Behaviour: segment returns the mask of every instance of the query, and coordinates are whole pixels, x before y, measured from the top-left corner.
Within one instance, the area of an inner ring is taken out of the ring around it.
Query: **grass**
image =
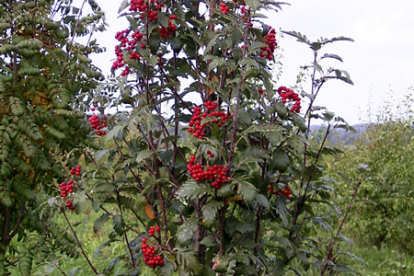
[[[370,246],[353,244],[342,248],[346,251],[350,252],[364,260],[366,264],[356,261],[357,260],[352,261],[352,265],[361,275],[374,276],[390,276],[394,275],[405,276],[409,276],[414,275],[414,256],[402,251],[390,248],[386,245],[379,249],[374,246]]]
[[[101,214],[91,210],[83,214],[76,214],[72,212],[68,212],[68,218],[75,229],[85,251],[93,264],[97,269],[99,273],[106,275],[116,275],[125,270],[121,263],[115,266],[113,270],[105,273],[105,269],[109,266],[113,259],[117,257],[124,259],[128,258],[125,245],[120,237],[121,242],[117,242],[113,243],[109,246],[103,248],[100,254],[94,254],[95,250],[103,243],[108,240],[108,236],[113,228],[109,220],[99,232],[94,233],[93,228],[93,223]],[[364,260],[365,264],[355,259],[347,258],[345,262],[351,262],[351,266],[361,275],[368,276],[409,276],[414,275],[414,256],[408,254],[385,246],[379,249],[374,246],[368,246],[355,243],[347,245],[343,244],[340,249],[353,254]],[[82,256],[76,259],[73,259],[61,254],[57,254],[54,260],[35,265],[32,270],[34,276],[59,276],[64,275],[61,271],[68,275],[94,275],[93,271]],[[62,227],[68,228],[65,220],[62,214],[57,214],[54,221]],[[140,275],[154,275],[149,268],[143,267]],[[17,267],[12,272],[12,276],[19,276],[21,275]],[[14,241],[14,244],[18,249],[26,245],[22,243]],[[310,270],[302,274],[312,276],[315,274]],[[130,236],[131,241],[136,237]]]
[[[112,272],[104,273],[106,269],[117,256],[121,259],[128,259],[127,250],[123,242],[115,242],[110,244],[110,246],[103,247],[99,254],[95,252],[108,238],[109,233],[113,230],[110,219],[99,232],[94,233],[93,228],[93,222],[103,214],[101,212],[97,213],[90,209],[87,213],[81,214],[77,214],[73,212],[67,212],[68,218],[76,232],[84,250],[91,262],[98,272],[107,275],[117,275],[121,271],[125,271],[120,264],[116,265]],[[53,260],[43,262],[37,265],[33,264],[32,271],[32,276],[63,276],[63,272],[67,275],[95,275],[95,274],[83,256],[74,259],[62,254],[57,254]],[[63,215],[58,213],[55,217],[54,220],[58,225],[70,231],[66,221]],[[21,276],[18,267],[13,268],[11,276]],[[18,249],[26,245],[21,242],[14,241],[13,245]],[[152,275],[153,273],[144,267],[141,273],[143,275]],[[136,238],[131,236],[130,239]],[[117,238],[122,241],[120,237]]]

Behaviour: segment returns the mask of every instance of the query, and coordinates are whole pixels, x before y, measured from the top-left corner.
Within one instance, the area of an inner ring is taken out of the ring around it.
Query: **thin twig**
[[[145,134],[143,130],[139,124],[137,127],[148,144],[150,148],[156,155],[158,159],[166,170],[173,182],[172,185],[176,188],[178,188],[178,182],[177,180],[168,167],[159,155],[155,148],[153,144],[148,138]]]
[[[61,207],[61,211],[63,214],[70,228],[81,251],[81,253],[84,257],[86,260],[88,264],[97,276],[99,274],[96,269],[91,262],[86,254],[80,241],[78,237],[76,232],[72,226],[64,210],[64,207]]]
[[[135,268],[136,266],[134,257],[131,246],[130,245],[127,234],[127,231],[125,231],[125,225],[123,213],[120,197],[120,195],[118,189],[115,190],[117,198],[117,202],[120,212],[120,214],[122,221],[124,236],[127,246],[132,262],[133,267]]]
[[[237,127],[238,115],[239,107],[241,102],[242,86],[244,82],[244,80],[242,77],[239,84],[237,97],[236,104],[233,116],[233,120],[231,138],[231,143],[229,155],[229,159],[227,167],[227,168],[230,173],[235,147],[235,138]],[[245,31],[243,35],[244,40],[243,57],[244,58],[246,57],[247,49],[248,38],[249,28],[249,24],[246,24]],[[250,10],[247,11],[248,22],[250,22]]]
[[[355,190],[352,195],[345,214],[337,230],[336,235],[333,239],[330,245],[330,247],[327,254],[326,260],[329,261],[332,259],[333,251],[335,244],[336,246],[337,238],[340,233],[349,213],[359,188],[362,182],[361,178],[356,186]],[[323,276],[328,266],[328,262],[327,261],[321,270],[320,275],[321,276]]]

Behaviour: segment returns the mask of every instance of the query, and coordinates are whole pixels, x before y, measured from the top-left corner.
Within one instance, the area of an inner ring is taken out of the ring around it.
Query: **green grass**
[[[67,212],[68,218],[75,230],[86,254],[96,268],[98,272],[107,275],[116,275],[120,272],[125,270],[120,263],[114,268],[112,272],[104,273],[104,271],[116,257],[120,257],[124,259],[128,258],[126,246],[122,241],[121,237],[117,238],[122,242],[115,242],[103,248],[99,255],[93,252],[103,243],[109,239],[108,235],[113,229],[110,219],[99,232],[94,233],[93,228],[93,223],[102,213],[97,213],[91,210],[83,214],[77,214],[73,212]],[[54,276],[63,275],[62,271],[68,275],[94,275],[93,271],[85,259],[82,255],[75,259],[69,257],[61,254],[56,254],[54,260],[38,264],[33,264],[32,271],[32,275],[37,276],[43,275]],[[53,221],[60,226],[70,231],[66,221],[62,214],[57,213]],[[17,276],[21,275],[17,266],[11,271],[13,276]],[[145,275],[153,275],[145,266],[140,274]],[[18,249],[26,245],[21,242],[14,241],[13,244]],[[128,238],[131,240],[137,237],[132,235]]]
[[[361,275],[372,276],[392,276],[390,275],[409,276],[414,275],[414,256],[408,254],[404,252],[384,246],[379,249],[374,246],[370,246],[353,244],[345,247],[342,249],[345,251],[351,252],[365,261],[365,265],[357,261],[352,261],[352,265]]]
[[[111,221],[107,222],[98,233],[94,233],[93,228],[93,222],[102,214],[91,211],[84,214],[76,214],[68,211],[68,217],[75,229],[86,253],[95,267],[97,268],[98,272],[107,275],[116,275],[120,272],[125,270],[120,262],[110,273],[103,273],[113,259],[119,256],[124,259],[128,258],[125,244],[119,236],[120,242],[116,242],[107,247],[104,247],[99,255],[94,256],[94,251],[104,242],[108,240],[108,234],[113,230]],[[340,250],[349,252],[364,260],[366,264],[360,262],[351,258],[347,258],[345,262],[351,262],[351,266],[361,275],[368,276],[409,276],[414,275],[414,257],[406,253],[384,246],[380,249],[374,246],[358,245],[356,242],[349,245],[342,244]],[[35,265],[32,270],[33,276],[42,276],[46,275],[53,276],[64,275],[58,270],[60,269],[68,275],[95,275],[85,260],[82,256],[76,259],[69,258],[65,255],[57,254],[55,260]],[[54,221],[62,227],[68,228],[65,220],[62,214],[57,214]],[[143,266],[141,275],[154,275],[149,268]],[[14,245],[18,248],[25,246],[24,243],[14,241]],[[17,267],[12,272],[12,276],[17,276],[21,275]],[[314,276],[313,272],[308,271],[303,273],[304,275]],[[130,235],[131,240],[137,237]]]

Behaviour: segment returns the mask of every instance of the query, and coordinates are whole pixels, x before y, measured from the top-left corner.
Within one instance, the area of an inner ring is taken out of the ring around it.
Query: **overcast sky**
[[[268,22],[275,28],[289,31],[294,30],[306,35],[311,40],[315,40],[321,37],[329,38],[339,36],[354,38],[355,42],[339,42],[326,46],[326,52],[340,55],[344,60],[343,65],[339,62],[333,63],[337,68],[347,70],[356,85],[352,86],[342,82],[328,83],[321,92],[316,104],[326,107],[353,124],[367,121],[368,108],[372,113],[376,113],[375,109],[381,108],[391,90],[395,94],[405,95],[414,82],[414,0],[396,0],[392,1],[380,0],[286,0],[292,5],[284,7],[282,12],[272,14]],[[295,84],[297,74],[300,66],[308,63],[312,58],[312,54],[305,44],[299,43],[292,37],[286,35],[279,39],[278,43],[281,48],[283,71],[279,84],[287,86]],[[105,11],[109,26],[105,34],[98,37],[98,41],[107,47],[107,53],[94,60],[99,67],[107,74],[112,63],[116,41],[113,37],[117,31],[127,28],[128,25],[124,19],[117,19],[117,12],[121,1],[97,0]]]

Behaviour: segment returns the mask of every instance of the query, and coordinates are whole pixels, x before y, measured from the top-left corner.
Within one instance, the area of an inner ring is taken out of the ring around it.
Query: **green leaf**
[[[282,220],[284,227],[287,227],[288,225],[288,216],[286,210],[285,201],[281,196],[277,196],[276,199],[276,210]]]
[[[268,154],[266,151],[259,149],[249,147],[241,153],[238,157],[238,162],[237,167],[250,163],[254,163],[256,164],[261,161],[265,160],[268,158]]]
[[[342,58],[339,56],[335,54],[330,54],[326,53],[320,58],[322,59],[326,58],[330,58],[338,60],[342,62],[343,62]]]
[[[240,194],[243,198],[244,200],[248,202],[252,202],[255,197],[256,193],[256,187],[250,183],[246,181],[242,180],[242,181],[235,180],[234,183],[238,184],[238,194]]]
[[[196,198],[200,198],[201,197],[209,192],[209,190],[206,185],[196,183],[195,181],[190,181],[183,184],[176,193],[178,197],[187,199],[192,200]]]
[[[32,267],[32,263],[33,259],[30,253],[31,252],[26,251],[26,252],[20,254],[18,260],[20,275],[24,276],[28,276],[32,275],[31,271]]]
[[[288,154],[284,151],[280,149],[277,149],[273,154],[273,160],[275,163],[276,168],[281,172],[282,172],[286,171],[290,163],[290,158]]]
[[[211,201],[204,205],[202,209],[203,218],[205,219],[204,222],[206,225],[210,225],[214,222],[217,215],[219,209],[223,206],[223,202],[219,201]]]
[[[326,223],[324,219],[325,218],[319,217],[315,217],[311,219],[313,222],[319,225],[325,229],[330,232],[332,232],[332,231],[328,224],[326,224]]]
[[[129,3],[129,1],[127,0],[123,0],[118,10],[118,14],[122,12],[124,9],[128,7]]]
[[[267,198],[262,194],[257,193],[255,196],[254,200],[261,206],[267,209],[271,208],[270,207],[270,204]]]
[[[250,7],[253,12],[259,9],[261,5],[259,0],[245,0],[246,4]]]
[[[251,222],[243,222],[234,217],[228,218],[225,226],[226,228],[226,232],[231,235],[234,235],[235,232],[238,232],[242,234],[246,234],[246,233],[254,231],[255,228],[253,223]]]
[[[93,258],[98,258],[100,255],[103,249],[104,248],[108,246],[110,246],[110,245],[113,241],[111,240],[110,240],[103,242],[93,253],[93,255],[92,253]]]
[[[93,230],[96,234],[108,220],[109,219],[109,215],[107,213],[103,213],[98,219],[96,219],[93,225]]]
[[[115,230],[117,234],[121,236],[124,232],[124,224],[122,216],[119,214],[118,214],[114,216],[113,221],[114,230]]]
[[[204,52],[204,55],[209,55],[210,53],[211,48],[212,48],[216,41],[219,36],[223,34],[220,33],[215,34],[213,37],[211,37],[208,43]]]
[[[106,141],[108,141],[113,138],[118,136],[118,133],[124,130],[125,126],[121,124],[118,124],[114,126],[109,132],[109,133],[106,134]]]
[[[335,254],[337,255],[345,255],[352,258],[356,260],[362,264],[367,265],[367,264],[364,260],[349,252],[346,252],[340,251]]]
[[[144,160],[150,157],[154,154],[152,151],[148,150],[143,150],[138,153],[135,161],[138,163],[140,163]]]
[[[207,236],[204,238],[203,239],[200,243],[203,245],[208,246],[206,247],[211,247],[216,245],[216,242],[213,237],[209,235],[210,236]]]
[[[185,224],[183,224],[178,228],[177,233],[177,241],[182,244],[184,244],[192,240],[193,234],[196,228],[197,224],[197,222],[193,220],[189,219]]]
[[[304,43],[310,46],[311,44],[311,43],[307,38],[306,36],[301,34],[300,32],[292,31],[284,31],[282,32],[286,34],[294,37],[297,38],[297,41],[300,42]]]
[[[82,271],[82,268],[81,267],[77,267],[72,269],[68,272],[68,274],[70,276],[76,275],[78,272]]]

